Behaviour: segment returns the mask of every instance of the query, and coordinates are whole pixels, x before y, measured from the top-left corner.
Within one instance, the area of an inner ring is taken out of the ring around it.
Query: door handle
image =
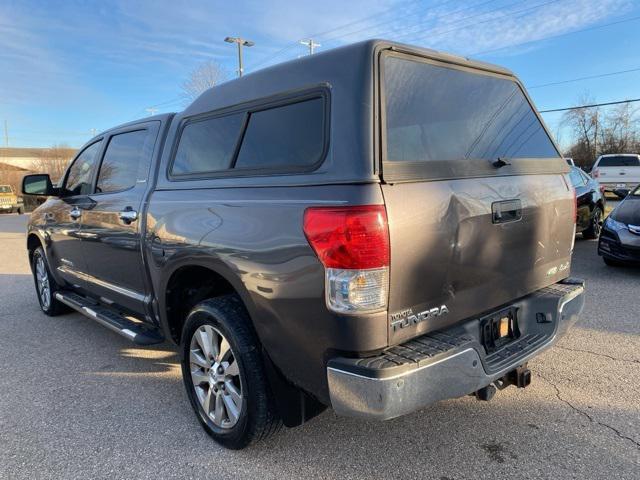
[[[76,220],[80,218],[82,214],[81,210],[77,207],[73,207],[69,212],[69,216],[74,220]]]
[[[138,212],[134,210],[130,207],[128,207],[124,210],[119,212],[119,218],[127,225],[137,220],[138,216]]]

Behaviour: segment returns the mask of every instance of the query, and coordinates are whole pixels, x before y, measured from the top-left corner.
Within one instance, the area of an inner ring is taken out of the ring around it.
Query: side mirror
[[[623,199],[630,194],[630,190],[626,189],[616,189],[612,191],[616,196],[622,199]]]
[[[23,178],[22,187],[22,193],[26,195],[49,196],[59,196],[59,189],[53,186],[49,174],[33,174],[31,175],[27,175]]]

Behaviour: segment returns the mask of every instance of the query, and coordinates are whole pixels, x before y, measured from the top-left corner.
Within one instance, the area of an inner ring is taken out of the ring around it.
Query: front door
[[[86,271],[86,266],[80,232],[83,213],[91,204],[88,194],[92,191],[94,176],[102,146],[102,140],[98,140],[85,148],[75,159],[69,168],[62,183],[60,198],[50,199],[51,205],[45,214],[45,229],[49,238],[47,252],[49,264],[55,275],[60,277],[72,285],[84,287],[84,278]]]
[[[147,191],[150,165],[160,122],[152,121],[117,131],[109,136],[97,176],[95,190],[89,197],[92,203],[92,208],[83,212],[81,235],[87,264],[87,289],[109,303],[113,303],[140,314],[144,314],[148,290],[145,283],[141,239],[141,212],[143,199]]]

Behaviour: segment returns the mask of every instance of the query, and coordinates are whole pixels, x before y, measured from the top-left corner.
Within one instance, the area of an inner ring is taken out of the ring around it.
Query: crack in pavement
[[[577,352],[586,353],[601,357],[610,359],[616,361],[635,364],[640,364],[640,360],[632,359],[627,359],[614,357],[610,355],[583,349],[579,349],[573,348],[557,345],[556,348],[562,349],[570,351]]]
[[[577,413],[581,414],[587,418],[591,422],[599,425],[608,429],[612,431],[620,438],[628,441],[632,443],[640,450],[640,443],[634,439],[623,434],[618,430],[614,427],[605,423],[601,422],[597,420],[588,413],[582,410],[575,406],[567,400],[562,397],[559,389],[554,383],[538,372],[537,371],[537,376],[545,381],[553,387],[555,391],[557,399],[564,403]]]

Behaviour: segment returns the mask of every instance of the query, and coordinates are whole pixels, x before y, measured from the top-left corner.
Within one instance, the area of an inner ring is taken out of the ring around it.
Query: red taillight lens
[[[574,188],[572,188],[573,198],[574,199],[573,206],[573,215],[574,223],[577,223],[577,216],[578,212],[577,203],[577,198],[576,189]]]
[[[320,260],[326,268],[355,269],[368,269],[389,266],[389,238],[386,211],[384,205],[368,205],[366,206],[329,207],[310,207],[305,211],[303,229],[308,240]]]
[[[598,178],[600,175],[600,173],[598,169],[594,169],[591,175],[593,179]]]

